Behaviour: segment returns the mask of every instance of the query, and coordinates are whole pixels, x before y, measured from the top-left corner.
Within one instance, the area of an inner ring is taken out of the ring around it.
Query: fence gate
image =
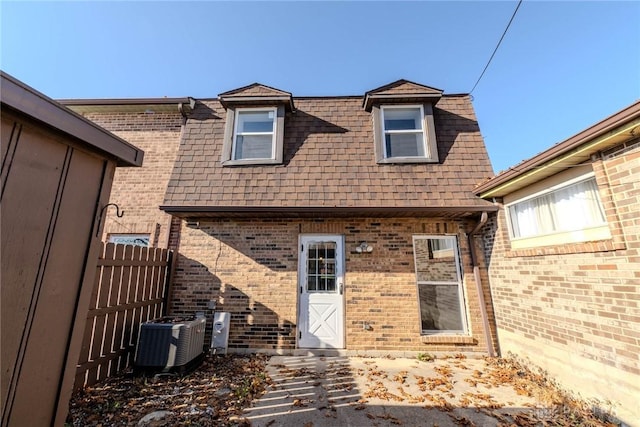
[[[140,324],[165,314],[167,297],[169,290],[173,254],[171,250],[109,243],[103,245],[97,265],[97,269],[75,381],[75,388],[91,385],[132,365]]]

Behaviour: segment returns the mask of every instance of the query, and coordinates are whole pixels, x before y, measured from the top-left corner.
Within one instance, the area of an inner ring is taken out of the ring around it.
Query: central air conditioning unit
[[[150,321],[141,324],[134,364],[136,368],[141,368],[149,370],[160,370],[164,372],[175,370],[183,371],[189,365],[198,363],[203,352],[206,323],[206,317],[164,317]]]

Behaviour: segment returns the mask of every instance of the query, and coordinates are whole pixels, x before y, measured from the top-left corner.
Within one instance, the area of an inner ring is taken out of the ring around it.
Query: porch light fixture
[[[370,253],[373,251],[373,247],[370,245],[369,245],[364,241],[360,243],[360,245],[355,248],[355,251],[358,253]]]

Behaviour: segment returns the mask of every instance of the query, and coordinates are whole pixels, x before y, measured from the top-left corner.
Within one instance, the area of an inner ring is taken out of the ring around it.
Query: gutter
[[[272,214],[277,215],[287,214],[312,216],[317,215],[344,216],[361,216],[365,214],[387,215],[392,214],[403,214],[409,216],[418,214],[423,215],[433,215],[444,216],[453,218],[485,212],[495,212],[499,209],[494,206],[437,207],[369,207],[365,208],[359,207],[313,206],[219,206],[207,205],[203,206],[185,205],[160,205],[159,209],[174,216],[183,217],[238,215]]]
[[[184,118],[187,118],[188,114],[194,109],[196,101],[193,97],[189,97],[182,100],[178,104],[178,110]]]
[[[487,182],[488,185],[482,185],[476,188],[474,192],[482,198],[501,195],[501,191],[514,185],[523,180],[540,173],[550,168],[557,167],[558,164],[564,162],[577,155],[586,154],[585,152],[597,151],[600,147],[599,146],[607,144],[610,140],[621,135],[628,133],[633,135],[640,125],[640,118],[630,123],[628,126],[614,133],[606,134],[587,144],[573,150],[553,160],[545,159],[521,169],[516,167],[508,171],[503,175],[498,175],[494,182]],[[487,188],[486,192],[482,192]]]
[[[479,221],[475,228],[469,233],[467,235],[476,286],[479,300],[481,316],[482,316],[483,325],[485,340],[487,344],[488,355],[493,358],[496,354],[493,347],[493,343],[489,326],[488,316],[482,286],[480,274],[475,247],[473,240],[474,236],[486,223],[488,219],[488,215],[487,211],[483,211]]]
[[[510,186],[517,181],[538,173],[587,150],[595,148],[611,139],[627,132],[635,132],[634,128],[640,125],[640,101],[636,101],[632,105],[577,134],[559,143],[531,158],[495,176],[491,179],[475,187],[474,193],[483,198],[493,196],[499,191]]]
[[[138,98],[116,99],[66,99],[58,100],[58,102],[78,113],[86,113],[135,112],[139,113],[146,112],[178,112],[185,118],[192,112],[195,107],[196,101],[193,97],[185,97],[181,98]]]
[[[179,98],[98,98],[76,99],[58,99],[57,102],[67,106],[105,106],[110,105],[114,106],[125,105],[151,105],[174,104],[188,104],[195,101],[192,97],[181,97]]]

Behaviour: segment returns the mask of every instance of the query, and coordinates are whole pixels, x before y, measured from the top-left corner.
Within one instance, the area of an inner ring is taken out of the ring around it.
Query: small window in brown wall
[[[225,129],[222,156],[222,162],[224,166],[240,165],[281,164],[283,160],[284,106],[274,106],[272,107],[240,108],[228,108]]]
[[[374,136],[376,159],[378,163],[411,163],[438,162],[438,157],[432,105],[427,103],[414,105],[383,105],[373,106],[372,110],[374,127]]]

